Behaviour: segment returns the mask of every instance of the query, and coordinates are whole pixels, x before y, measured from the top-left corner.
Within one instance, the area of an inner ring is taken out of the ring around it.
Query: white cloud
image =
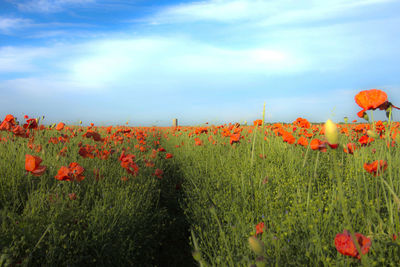
[[[12,33],[13,30],[28,26],[31,24],[31,20],[27,19],[19,18],[14,18],[0,17],[0,32],[6,33]]]
[[[19,47],[21,48],[9,46],[7,47],[0,47],[0,74],[30,72],[39,70],[39,68],[34,61],[41,60],[47,57],[54,53],[53,49],[42,47],[37,48],[31,47]]]
[[[18,3],[17,6],[21,11],[32,12],[52,13],[57,12],[63,11],[67,6],[81,6],[86,4],[95,2],[95,0],[29,0],[31,1],[26,1],[22,3]]]
[[[308,0],[294,2],[290,0],[273,1],[257,0],[211,0],[177,5],[162,10],[154,16],[148,19],[150,24],[174,23],[193,22],[199,21],[206,22],[226,22],[226,23],[242,21],[243,22],[259,23],[260,25],[271,25],[302,22],[307,21],[313,21],[317,19],[323,19],[340,15],[349,12],[349,10],[365,6],[380,4],[387,2],[392,2],[395,0],[341,0],[319,1]]]

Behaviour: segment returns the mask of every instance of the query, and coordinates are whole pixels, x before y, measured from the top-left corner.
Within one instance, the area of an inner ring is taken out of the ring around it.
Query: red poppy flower
[[[198,138],[193,139],[195,140],[195,145],[197,146],[201,146],[203,144],[202,140],[201,140]]]
[[[174,156],[170,153],[166,153],[166,159],[174,158],[172,157]]]
[[[26,154],[25,157],[25,168],[27,172],[29,172],[35,176],[39,176],[43,174],[45,171],[47,167],[45,166],[40,166],[40,164],[42,161],[43,160],[39,157]]]
[[[327,150],[326,143],[321,141],[322,140],[317,139],[313,139],[312,141],[311,139],[310,146],[312,150],[318,150],[322,152],[326,152]]]
[[[13,132],[15,136],[23,137],[24,138],[28,138],[29,136],[29,130],[25,131],[21,126],[18,125],[12,128],[12,132]]]
[[[82,175],[84,171],[84,168],[77,163],[76,162],[72,162],[69,166],[70,167],[61,166],[56,176],[54,177],[58,180],[63,181],[73,181],[75,180],[79,182],[83,180],[85,177]]]
[[[359,142],[361,146],[366,146],[373,142],[374,140],[374,138],[368,136],[368,135],[364,135],[360,137],[358,141]]]
[[[288,143],[291,144],[295,143],[296,140],[292,134],[288,132],[284,132],[282,135],[283,141]]]
[[[38,125],[36,119],[31,118],[30,120],[29,118],[23,126],[24,129],[37,129],[38,127]]]
[[[361,258],[355,244],[354,240],[352,240],[351,234],[346,230],[344,230],[343,233],[340,233],[336,235],[335,240],[334,240],[337,251],[344,255],[346,255],[360,259]],[[362,255],[363,254],[367,254],[371,246],[371,240],[368,238],[359,233],[355,233],[356,240],[360,247]]]
[[[66,154],[65,154],[67,150],[67,148],[65,145],[60,151],[58,154],[61,156],[66,156]]]
[[[84,158],[93,158],[95,157],[93,153],[92,155],[92,152],[94,149],[92,146],[88,145],[80,147],[79,152],[78,150],[79,155],[80,155]]]
[[[308,141],[305,137],[301,137],[297,140],[297,144],[302,146],[307,147],[308,145]]]
[[[355,100],[358,105],[363,109],[357,113],[358,117],[363,118],[366,111],[369,110],[374,110],[378,108],[381,110],[385,110],[389,107],[391,106],[395,108],[400,109],[399,108],[391,104],[387,99],[387,94],[384,92],[380,90],[376,89],[373,89],[369,90],[365,90],[360,92],[355,96]]]
[[[254,126],[262,126],[262,120],[260,119],[253,121]]]
[[[127,154],[126,156],[124,151],[123,151],[119,159],[121,161],[121,165],[126,171],[134,176],[135,176],[138,174],[139,168],[137,164],[136,164],[134,160],[136,157],[136,156],[132,154]]]
[[[257,224],[256,227],[256,235],[261,234],[264,232],[265,225],[264,222],[261,222]]]
[[[102,139],[99,133],[89,130],[84,134],[81,136],[88,138],[92,137],[95,141],[104,141],[104,139]]]
[[[232,145],[234,143],[238,143],[240,141],[241,135],[240,133],[234,133],[236,134],[231,134],[230,139],[230,144]]]
[[[63,181],[73,181],[73,177],[71,175],[69,168],[62,165],[58,171],[57,175],[54,177],[58,180]]]
[[[61,122],[57,124],[56,129],[58,131],[60,131],[64,129],[65,124],[62,122]]]
[[[163,173],[163,171],[162,170],[157,168],[155,171],[154,175],[159,178],[162,179]]]
[[[348,143],[347,146],[344,146],[343,151],[346,153],[353,154],[355,149],[357,148],[355,144],[353,143]]]
[[[70,200],[76,200],[77,196],[76,193],[72,193],[68,194]]]
[[[382,160],[379,161],[377,160],[371,163],[364,163],[364,169],[368,172],[374,175],[375,176],[382,174],[387,168],[388,166],[386,161]]]

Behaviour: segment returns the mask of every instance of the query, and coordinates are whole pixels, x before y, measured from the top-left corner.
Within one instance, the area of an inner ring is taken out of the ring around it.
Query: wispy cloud
[[[295,22],[300,22],[326,19],[330,17],[341,15],[346,13],[351,9],[390,2],[395,0],[344,0],[314,1],[308,0],[295,2],[288,0],[276,1],[254,0],[211,0],[177,5],[162,10],[148,21],[153,24],[191,22],[202,21],[231,23],[238,22],[256,22],[260,25],[285,24]]]
[[[31,25],[32,21],[30,19],[20,18],[14,18],[4,17],[0,17],[0,32],[4,34],[12,33],[14,30],[26,27],[30,25]]]
[[[21,11],[28,12],[54,13],[63,11],[66,7],[70,7],[83,6],[87,4],[93,3],[97,0],[29,0],[31,1],[26,1],[21,3],[17,3],[17,6]]]

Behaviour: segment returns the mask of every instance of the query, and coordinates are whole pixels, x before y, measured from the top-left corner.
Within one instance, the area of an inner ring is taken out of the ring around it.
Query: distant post
[[[179,119],[175,118],[173,120],[173,125],[171,126],[176,127],[178,126],[178,120]]]

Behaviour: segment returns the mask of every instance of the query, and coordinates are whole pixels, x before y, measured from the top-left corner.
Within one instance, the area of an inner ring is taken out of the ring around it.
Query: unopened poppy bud
[[[338,132],[336,124],[334,123],[330,120],[330,119],[326,121],[325,126],[325,134],[326,138],[330,145],[331,144],[337,144],[338,142]]]
[[[364,111],[363,118],[364,119],[367,121],[369,121],[369,117],[367,113],[365,112]]]
[[[375,139],[379,138],[378,134],[375,132],[371,130],[368,130],[367,133],[368,136]]]
[[[202,261],[202,256],[200,251],[197,250],[193,252],[192,255],[194,259],[198,262]]]
[[[82,124],[82,121],[80,119],[79,124]]]
[[[250,247],[256,255],[262,256],[264,253],[264,243],[260,240],[253,236],[250,236],[248,240]]]
[[[386,117],[389,118],[392,111],[392,107],[390,104],[386,110],[385,109],[386,115]]]
[[[347,123],[348,123],[348,117],[344,117],[344,122]]]
[[[53,123],[50,128],[54,128],[56,124],[57,123]]]

